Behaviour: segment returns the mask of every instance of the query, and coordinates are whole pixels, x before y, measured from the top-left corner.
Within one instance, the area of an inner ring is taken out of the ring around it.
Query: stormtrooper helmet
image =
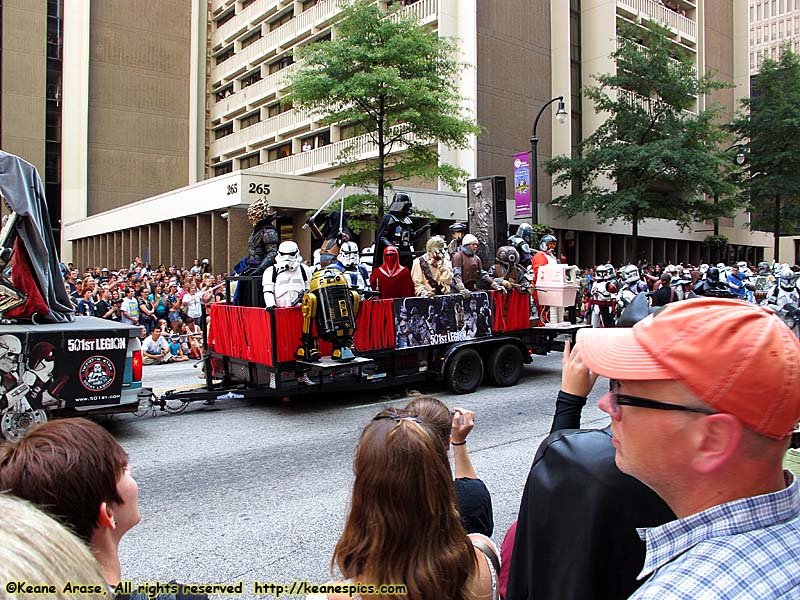
[[[298,245],[292,241],[284,241],[279,245],[278,252],[276,259],[276,264],[281,270],[292,269],[302,261]]]
[[[638,267],[634,265],[630,264],[622,268],[622,277],[626,284],[632,284],[638,282],[640,279],[640,275]]]
[[[358,246],[355,242],[349,241],[342,244],[338,257],[339,262],[345,267],[351,267],[356,266],[359,262],[360,255]]]

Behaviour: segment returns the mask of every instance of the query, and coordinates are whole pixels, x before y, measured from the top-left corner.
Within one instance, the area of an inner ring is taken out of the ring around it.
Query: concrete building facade
[[[758,73],[765,58],[779,61],[782,48],[788,48],[795,53],[800,53],[800,0],[749,0],[749,11],[750,75],[754,76]],[[781,261],[800,264],[800,236],[781,237],[779,250]]]
[[[186,68],[162,65],[152,89],[175,95],[175,102],[144,106],[144,96],[135,109],[164,119],[151,121],[164,137],[149,156],[120,131],[122,149],[115,149],[113,139],[89,136],[94,124],[93,105],[86,107],[88,164],[104,171],[99,182],[86,182],[87,198],[82,205],[76,185],[73,212],[64,216],[65,251],[72,252],[77,264],[123,263],[147,253],[151,263],[185,263],[214,254],[217,271],[226,271],[242,255],[248,227],[232,220],[259,196],[258,190],[270,189],[270,201],[282,211],[282,232],[310,251],[310,238],[301,227],[308,210],[320,205],[334,188],[329,184],[323,189],[310,180],[330,180],[337,174],[336,157],[344,146],[356,143],[359,159],[371,156],[375,149],[350,126],[326,126],[283,102],[288,74],[298,67],[292,49],[336,34],[332,26],[340,9],[339,0],[175,0],[165,10],[176,32],[160,51]],[[697,102],[718,101],[732,109],[736,98],[747,94],[747,7],[743,0],[677,0],[668,7],[654,0],[406,0],[395,2],[443,35],[458,38],[462,61],[471,65],[458,80],[459,89],[484,132],[467,150],[438,149],[443,161],[463,167],[471,176],[501,175],[512,181],[513,153],[528,150],[533,116],[552,97],[564,95],[571,118],[562,126],[547,112],[538,125],[538,160],[569,153],[579,140],[594,131],[601,119],[581,93],[595,73],[615,68],[608,57],[615,47],[617,23],[624,20],[646,27],[654,19],[671,29],[676,44],[691,55],[701,73],[711,70],[737,86]],[[635,259],[630,253],[629,224],[598,224],[591,214],[566,220],[550,203],[553,187],[540,166],[538,191],[540,220],[556,228],[568,260],[585,266],[610,259],[617,263]],[[704,253],[702,242],[712,225],[699,223],[689,232],[681,232],[670,222],[648,221],[640,226],[642,258],[699,262]],[[466,218],[464,195],[431,182],[405,181],[422,205],[430,204],[443,233],[452,220]],[[129,159],[150,162],[176,179],[171,188],[165,179],[153,185],[137,201],[129,189],[111,193],[120,173],[105,173]],[[735,258],[759,259],[771,247],[770,236],[744,230],[745,216],[721,223],[721,232],[730,238]],[[308,185],[308,190],[283,194],[288,176]],[[111,122],[118,106],[112,98],[100,107]],[[133,38],[107,36],[109,48],[130,43]],[[89,15],[89,56],[96,25]],[[115,15],[104,14],[96,23],[115,22]],[[224,258],[215,253],[224,246],[229,252]],[[218,179],[227,185],[210,185]]]

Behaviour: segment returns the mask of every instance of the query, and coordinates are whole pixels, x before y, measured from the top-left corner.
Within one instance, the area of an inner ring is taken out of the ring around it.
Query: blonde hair
[[[56,593],[38,594],[27,594],[22,590],[12,591],[5,587],[3,598],[40,598],[45,595],[50,598],[74,600],[76,594],[64,590],[67,583],[94,587],[94,592],[81,594],[81,598],[108,600],[107,587],[97,563],[86,545],[76,536],[55,520],[26,501],[6,493],[0,493],[0,514],[3,518],[3,525],[0,529],[0,582],[25,582],[33,586],[53,585]]]

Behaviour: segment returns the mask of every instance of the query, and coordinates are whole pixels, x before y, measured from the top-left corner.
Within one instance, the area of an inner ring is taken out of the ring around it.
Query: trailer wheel
[[[457,352],[448,362],[445,373],[445,380],[446,384],[450,390],[457,394],[464,394],[473,392],[479,385],[483,377],[483,363],[480,354],[475,350],[468,347]]]
[[[37,424],[44,423],[48,420],[47,413],[43,410],[31,410],[23,412],[19,412],[8,410],[2,416],[0,420],[0,429],[2,436],[11,442],[16,442],[32,427]]]
[[[523,363],[523,358],[519,348],[512,344],[505,344],[495,349],[489,356],[488,365],[488,374],[492,383],[500,387],[507,387],[515,385],[521,376]]]

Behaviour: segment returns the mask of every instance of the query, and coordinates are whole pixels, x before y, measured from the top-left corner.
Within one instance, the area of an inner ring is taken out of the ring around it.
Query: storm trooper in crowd
[[[294,241],[284,241],[279,246],[275,264],[265,271],[262,278],[262,286],[266,307],[286,307],[299,305],[302,300],[303,294],[307,291],[312,272],[310,268],[303,263],[299,248]]]

